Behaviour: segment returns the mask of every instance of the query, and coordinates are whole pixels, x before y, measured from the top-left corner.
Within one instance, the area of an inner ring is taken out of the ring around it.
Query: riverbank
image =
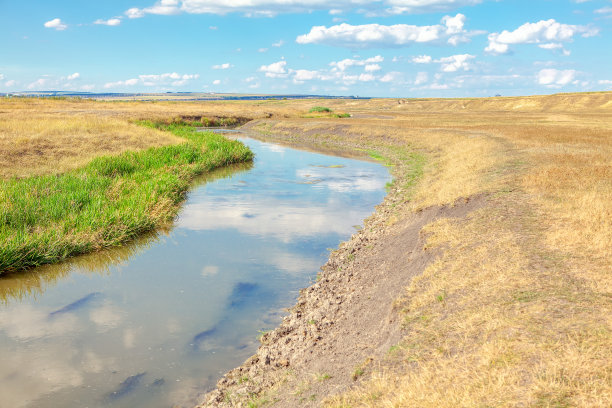
[[[0,180],[0,273],[13,272],[44,264],[58,262],[68,257],[119,245],[144,233],[165,226],[174,219],[192,180],[198,175],[222,166],[252,160],[253,154],[240,142],[230,141],[217,134],[198,132],[194,127],[184,123],[158,124],[151,122],[140,122],[140,126],[170,133],[177,144],[126,152],[112,156],[98,156],[81,168],[54,175],[44,175]]]
[[[297,302],[278,328],[262,337],[261,349],[241,366],[227,373],[200,406],[436,406],[606,406],[611,399],[610,354],[612,341],[610,319],[611,212],[612,188],[608,183],[612,169],[610,95],[548,98],[507,98],[500,110],[491,112],[484,101],[479,105],[447,100],[400,104],[382,117],[373,110],[356,112],[351,122],[290,119],[257,121],[246,125],[249,132],[288,142],[378,151],[394,164],[394,182],[385,201],[360,231],[331,255],[314,285],[303,290]],[[425,158],[422,175],[415,181],[413,166],[402,167],[397,150],[417,153]]]

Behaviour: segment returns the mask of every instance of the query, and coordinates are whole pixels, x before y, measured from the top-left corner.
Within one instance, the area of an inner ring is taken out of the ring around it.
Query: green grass
[[[59,175],[36,176],[24,179],[0,180],[0,273],[22,270],[43,264],[57,262],[68,257],[122,244],[138,235],[167,224],[174,219],[192,180],[198,175],[216,168],[234,163],[252,161],[253,153],[240,142],[231,141],[212,133],[199,133],[193,127],[182,124],[165,125],[142,121],[141,125],[163,129],[186,139],[184,144],[149,149],[138,152],[129,152],[116,156],[105,156],[96,158],[83,168]]]
[[[312,107],[309,111],[311,113],[317,112],[322,113],[331,113],[332,111],[330,108],[326,107],[318,106],[314,106],[316,107]]]

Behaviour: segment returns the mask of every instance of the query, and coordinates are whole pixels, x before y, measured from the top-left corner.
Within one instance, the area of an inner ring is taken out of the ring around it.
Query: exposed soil
[[[317,283],[302,290],[296,305],[291,309],[279,327],[263,336],[259,350],[241,366],[228,372],[218,383],[215,390],[206,395],[201,407],[256,406],[266,403],[275,406],[318,406],[325,398],[343,391],[367,377],[374,367],[382,364],[392,347],[402,339],[402,318],[395,308],[396,301],[403,296],[411,279],[421,273],[440,253],[423,249],[424,239],[421,233],[422,227],[440,217],[462,217],[487,204],[487,196],[467,198],[450,207],[433,207],[414,213],[405,210],[404,192],[399,189],[391,189],[384,201],[364,223],[364,228],[333,252],[319,274]],[[396,169],[394,176],[402,178],[402,169]],[[303,133],[300,140],[305,141]]]

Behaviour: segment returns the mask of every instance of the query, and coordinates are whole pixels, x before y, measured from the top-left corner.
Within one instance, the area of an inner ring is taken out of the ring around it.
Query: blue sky
[[[55,90],[103,92],[162,92],[171,91],[424,97],[516,95],[612,90],[612,0],[187,0],[53,0],[0,0],[0,92]]]

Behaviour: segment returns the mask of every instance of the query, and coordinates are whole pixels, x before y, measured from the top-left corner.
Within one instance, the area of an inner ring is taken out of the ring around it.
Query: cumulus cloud
[[[222,64],[214,65],[213,64],[212,69],[219,69],[223,70],[231,68],[233,66],[229,63],[224,63]]]
[[[99,19],[95,21],[94,20],[94,24],[101,25],[113,26],[117,26],[121,24],[121,19],[119,18],[112,18],[107,20]]]
[[[420,55],[422,56],[417,56],[412,58],[412,62],[420,64],[427,64],[432,62],[433,60],[431,56],[427,55]]]
[[[68,75],[67,79],[70,80],[74,80],[79,78],[80,77],[80,73],[76,72],[70,75]]]
[[[380,63],[384,61],[384,57],[377,55],[377,56],[365,59],[366,60],[350,59],[346,59],[339,61],[330,63],[330,66],[335,67],[331,70],[345,71],[348,68],[354,66],[365,66],[373,64]]]
[[[407,14],[431,12],[445,12],[459,7],[475,5],[480,3],[484,0],[248,0],[162,0],[156,2],[153,6],[142,8],[131,8],[124,13],[130,18],[140,18],[148,14],[159,14],[166,15],[177,14],[182,12],[194,14],[211,14],[224,15],[230,13],[242,13],[248,17],[261,16],[274,16],[280,13],[306,13],[318,10],[328,10],[331,15],[336,15],[357,9],[361,13],[372,15],[386,15]]]
[[[44,23],[44,27],[48,28],[52,28],[57,30],[60,31],[67,29],[68,26],[62,22],[60,18],[56,18]]]
[[[441,24],[426,26],[420,26],[403,24],[389,25],[372,24],[358,25],[342,24],[329,27],[321,26],[312,27],[309,33],[297,37],[296,42],[302,44],[322,44],[352,48],[385,47],[399,47],[422,43],[447,43],[453,45],[469,41],[469,37],[481,33],[464,30],[465,16],[459,13],[455,17],[446,16],[442,19]]]
[[[161,0],[154,4],[153,6],[141,9],[137,8],[132,8],[128,9],[125,13],[126,16],[131,19],[144,17],[147,14],[166,15],[170,15],[179,14],[181,11],[180,4],[180,0]]]
[[[284,78],[288,76],[288,73],[286,69],[287,62],[283,60],[267,65],[262,65],[259,69],[260,72],[264,72],[266,77],[273,78]]]
[[[462,54],[460,55],[455,55],[438,59],[435,61],[441,63],[441,67],[442,71],[447,72],[455,72],[461,70],[466,71],[470,69],[471,65],[469,61],[475,58],[475,56],[468,54]]]
[[[334,61],[329,64],[330,68],[317,70],[301,69],[293,69],[288,67],[286,61],[282,60],[273,64],[261,66],[259,71],[264,72],[267,77],[272,78],[291,78],[294,84],[302,84],[307,81],[331,81],[338,84],[351,85],[360,82],[372,82],[374,81],[389,82],[398,77],[398,73],[385,74],[380,76],[374,74],[383,69],[378,63],[383,62],[384,58],[379,55],[364,59],[346,59],[339,61]],[[351,67],[362,68],[364,72],[358,73],[350,73]]]
[[[383,77],[378,78],[379,81],[385,83],[393,82],[397,82],[400,78],[402,74],[399,72],[389,72],[382,76]]]
[[[17,81],[13,80],[8,80],[5,84],[6,87],[11,87],[17,84]]]
[[[568,84],[574,80],[577,73],[575,70],[559,70],[550,68],[540,70],[537,76],[537,80],[540,85],[544,85],[550,87],[559,87],[564,86]]]
[[[4,79],[4,75],[0,73],[0,80],[3,80]]]
[[[535,23],[525,23],[513,31],[509,31],[505,30],[500,33],[492,33],[488,35],[489,44],[484,50],[491,54],[506,54],[510,52],[510,46],[517,44],[538,44],[541,48],[550,49],[554,49],[561,48],[563,42],[571,42],[574,36],[581,34],[583,38],[596,35],[599,31],[596,27],[589,26],[561,24],[553,19],[539,21]]]
[[[469,54],[461,54],[457,55],[454,55],[437,59],[433,59],[430,55],[423,55],[411,58],[412,63],[422,64],[439,63],[443,72],[455,72],[461,70],[466,71],[472,68],[470,61],[476,57]]]
[[[217,79],[218,80],[214,80],[212,83],[213,85],[217,85],[221,84],[221,80]]]
[[[199,74],[183,74],[183,75],[173,72],[174,73],[153,74],[139,75],[138,78],[133,78],[121,81],[105,83],[104,88],[114,88],[139,85],[146,86],[180,86],[184,85],[190,81],[199,78]]]

